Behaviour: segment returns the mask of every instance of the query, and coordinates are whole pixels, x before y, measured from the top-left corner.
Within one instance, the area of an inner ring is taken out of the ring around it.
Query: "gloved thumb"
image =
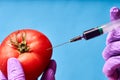
[[[15,58],[9,58],[7,64],[8,78],[8,80],[25,80],[25,76],[21,65],[19,61]]]

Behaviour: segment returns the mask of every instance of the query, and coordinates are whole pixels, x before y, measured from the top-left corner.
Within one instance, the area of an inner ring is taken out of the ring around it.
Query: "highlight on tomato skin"
[[[25,73],[26,79],[27,80],[34,80],[38,78],[41,73],[45,70],[49,63],[52,55],[52,49],[47,50],[47,49],[52,47],[52,45],[50,41],[43,33],[36,30],[30,29],[21,29],[23,30],[18,30],[14,32],[13,32],[6,37],[3,41],[0,46],[0,69],[5,75],[6,77],[7,75],[7,62],[8,58],[14,57],[18,59],[22,65],[23,68]]]

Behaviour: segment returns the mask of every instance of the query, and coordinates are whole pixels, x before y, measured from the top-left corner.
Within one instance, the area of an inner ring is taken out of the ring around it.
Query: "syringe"
[[[50,49],[55,48],[61,46],[68,43],[74,42],[80,40],[84,38],[86,40],[88,40],[101,35],[102,34],[112,31],[112,30],[117,28],[120,27],[120,19],[116,19],[118,20],[112,21],[104,25],[94,28],[84,31],[82,36],[78,36],[73,38],[68,41],[61,44],[55,46]]]

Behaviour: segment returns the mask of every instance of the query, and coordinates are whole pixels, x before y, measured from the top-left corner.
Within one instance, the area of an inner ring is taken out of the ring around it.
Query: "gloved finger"
[[[120,80],[120,68],[119,71],[119,75],[118,80]]]
[[[8,80],[25,80],[25,76],[21,65],[19,61],[15,58],[10,58],[9,60],[8,58],[7,66],[8,76]]]
[[[118,78],[119,74],[117,70],[113,73],[113,75],[108,77],[108,80],[119,80],[119,76]]]
[[[112,42],[114,42],[120,40],[120,28],[119,28],[117,29],[116,29],[110,32],[109,33],[107,37],[106,44],[108,44]],[[114,7],[110,9],[110,19],[111,21],[115,20],[120,19],[120,9],[116,7]]]
[[[103,70],[104,74],[110,79],[118,80],[118,79],[120,75],[120,56],[116,56],[109,58],[104,65]]]
[[[120,41],[116,41],[118,42],[114,42],[107,45],[104,49],[102,55],[105,60],[109,59],[111,57],[115,56],[120,55]]]
[[[48,68],[50,68],[54,71],[54,75],[56,73],[56,69],[57,65],[55,60],[51,60],[49,65]]]
[[[43,74],[41,80],[55,80],[56,67],[57,65],[55,61],[56,60],[51,60],[49,65],[47,69]]]
[[[7,79],[1,71],[0,72],[0,80],[7,80]]]
[[[106,44],[108,45],[108,44],[113,42],[120,41],[120,28],[116,28],[118,29],[115,29],[110,32],[109,33],[106,40]]]
[[[110,19],[111,21],[116,20],[120,18],[120,9],[116,7],[112,7],[110,10]]]
[[[41,80],[55,80],[55,75],[53,69],[49,68],[51,69],[49,69],[45,72],[44,72],[42,77]]]

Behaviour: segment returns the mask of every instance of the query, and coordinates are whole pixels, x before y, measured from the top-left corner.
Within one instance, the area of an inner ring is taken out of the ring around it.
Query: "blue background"
[[[109,22],[109,11],[111,7],[115,6],[120,7],[120,2],[117,0],[99,0],[101,1],[95,0],[96,1],[86,0],[43,0],[45,1],[39,0],[34,1],[30,0],[13,0],[9,1],[1,0],[0,3],[0,42],[9,34],[14,31],[19,29],[30,28],[38,30],[42,32],[49,38],[53,45],[53,46],[63,42],[67,41],[72,37],[80,35],[84,30]],[[102,57],[102,52],[105,46],[105,40],[107,35],[102,35],[102,36],[92,39],[88,41],[83,40],[56,48],[54,48],[53,53],[52,59],[56,59],[57,65],[56,80],[107,80],[102,71],[102,68],[104,64],[104,61]]]

